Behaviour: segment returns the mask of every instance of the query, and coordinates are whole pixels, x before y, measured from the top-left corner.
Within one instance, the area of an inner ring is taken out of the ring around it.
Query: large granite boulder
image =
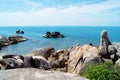
[[[51,47],[47,47],[49,48],[39,48],[32,51],[29,55],[34,56],[42,56],[47,59],[48,59],[48,56],[49,58],[51,54],[54,53],[55,49]]]
[[[99,56],[99,51],[97,47],[89,45],[84,45],[82,46],[75,46],[70,49],[69,57],[68,66],[68,72],[78,74],[83,70],[84,70],[86,66],[84,66],[92,62],[93,63],[97,63],[102,62],[101,58]]]
[[[23,58],[25,59],[24,60],[23,67],[26,68],[36,68],[40,69],[47,70],[51,68],[49,64],[48,63],[48,62],[44,57],[40,56],[27,56]]]
[[[101,56],[102,57],[106,59],[111,59],[113,61],[114,65],[115,63],[119,57],[116,53],[117,53],[117,52],[116,48],[112,45],[108,37],[108,34],[106,30],[103,30],[101,33],[101,37],[100,41],[99,52]]]
[[[63,36],[60,32],[51,32],[53,33],[49,32],[46,32],[46,35],[42,37],[49,38],[64,38],[64,34]]]
[[[49,63],[51,67],[51,69],[61,71],[67,72],[67,64],[69,56],[69,51],[66,49],[62,49],[58,50],[56,52],[52,53],[48,59]]]
[[[22,68],[23,66],[23,56],[19,55],[4,55],[6,56],[2,56],[2,58],[0,60],[0,69],[9,69]]]
[[[47,71],[39,69],[31,68],[22,68],[20,69],[3,70],[0,70],[0,80],[90,80],[88,79],[87,79],[78,75],[69,73],[59,72]]]

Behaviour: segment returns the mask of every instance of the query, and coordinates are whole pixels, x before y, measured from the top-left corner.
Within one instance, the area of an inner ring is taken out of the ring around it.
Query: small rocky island
[[[53,33],[49,32],[46,32],[45,36],[42,37],[47,38],[63,38],[66,37],[59,32],[51,32]]]

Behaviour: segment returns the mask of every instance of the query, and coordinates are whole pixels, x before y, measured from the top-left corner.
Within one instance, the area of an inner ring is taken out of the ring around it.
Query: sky
[[[0,26],[120,26],[120,0],[0,0]]]

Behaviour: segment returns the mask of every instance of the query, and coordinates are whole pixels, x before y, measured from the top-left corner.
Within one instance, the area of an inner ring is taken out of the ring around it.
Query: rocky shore
[[[7,55],[1,56],[0,63],[0,70],[1,68],[0,74],[1,80],[7,79],[8,80],[47,80],[49,75],[49,80],[88,80],[85,78],[83,78],[79,76],[75,76],[78,75],[87,68],[88,65],[92,63],[92,64],[103,63],[107,60],[111,61],[116,65],[119,67],[120,67],[120,43],[111,43],[111,41],[109,40],[107,31],[104,30],[101,32],[100,43],[99,47],[97,46],[92,45],[92,43],[83,45],[76,45],[67,49],[60,49],[56,51],[55,49],[51,47],[45,48],[39,48],[34,50],[29,54],[27,56],[17,55]],[[12,73],[14,74],[10,74],[5,77],[5,74],[9,74],[7,73]],[[33,74],[31,77],[30,74],[33,73]],[[10,45],[11,44],[10,42],[12,41],[9,41]],[[20,76],[20,77],[17,76],[21,75]],[[7,68],[7,72],[6,70]],[[63,73],[64,72],[66,73]]]
[[[2,36],[0,36],[0,49],[1,51],[2,47],[8,46],[9,45],[14,44],[25,41],[28,39],[26,38],[18,35],[14,35],[12,36],[7,37],[9,38]]]

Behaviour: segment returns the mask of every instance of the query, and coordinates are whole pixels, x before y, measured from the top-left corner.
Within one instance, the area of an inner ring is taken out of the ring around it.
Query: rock
[[[67,49],[61,49],[59,50],[55,51],[57,52],[52,53],[50,57],[48,59],[49,63],[51,67],[51,69],[56,70],[67,72],[67,64],[69,56],[69,53]]]
[[[36,68],[47,70],[51,68],[49,64],[48,63],[48,62],[44,57],[40,56],[32,56],[34,63],[36,66]]]
[[[34,56],[42,56],[47,59],[48,59],[49,56],[50,58],[50,54],[54,53],[55,49],[51,47],[47,47],[49,48],[39,48],[32,51],[29,55]]]
[[[107,32],[108,31],[103,30],[101,33],[101,37],[99,49],[99,53],[101,56],[102,57],[106,59],[111,59],[115,65],[116,60],[120,57],[116,54],[117,52],[116,48],[112,45],[107,35],[108,35]]]
[[[120,42],[113,42],[112,45],[117,49],[117,53],[116,54],[120,56]]]
[[[31,68],[22,68],[20,69],[3,70],[0,70],[0,80],[90,80],[88,79],[87,79],[78,75],[69,73],[59,72],[47,71],[39,69]]]
[[[92,60],[94,63],[98,63],[102,61],[99,56],[99,51],[97,47],[89,45],[84,45],[82,46],[76,46],[71,48],[70,51],[69,55],[68,68],[68,72],[78,74],[84,69],[85,65],[90,63]]]
[[[116,48],[112,45],[109,45],[108,48],[108,53],[111,55],[117,53],[117,52]]]
[[[0,62],[1,67],[0,65],[1,69],[9,69],[22,68],[23,64],[23,61],[19,58],[8,58],[6,59],[1,59]]]
[[[34,61],[32,57],[33,56],[25,56],[24,59],[23,67],[25,68],[29,68],[36,67],[34,63]]]
[[[46,32],[46,35],[42,37],[49,38],[64,38],[64,34],[63,36],[60,32],[51,32],[53,33],[49,32]]]
[[[101,57],[102,56],[107,57],[108,53],[108,45],[111,45],[111,42],[110,42],[108,37],[107,34],[108,36],[107,31],[103,30],[101,33],[101,37],[99,49]]]
[[[19,42],[26,41],[27,39],[21,36],[16,35],[8,37],[9,44],[15,44]]]
[[[51,68],[49,64],[48,63],[48,62],[44,57],[40,56],[25,56],[24,59],[23,68],[39,68],[40,69],[47,70]]]
[[[2,58],[0,60],[1,69],[8,69],[21,68],[23,67],[23,56],[19,55],[4,55],[6,56],[2,56]]]
[[[9,45],[8,42],[7,38],[3,36],[0,36],[0,49],[3,49],[1,48]]]
[[[0,51],[2,48],[3,47],[7,46],[11,44],[15,44],[19,42],[26,41],[27,39],[21,36],[15,35],[16,36],[11,36],[7,38],[3,36],[0,36]]]
[[[120,69],[120,60],[119,58],[116,62],[116,64]]]

